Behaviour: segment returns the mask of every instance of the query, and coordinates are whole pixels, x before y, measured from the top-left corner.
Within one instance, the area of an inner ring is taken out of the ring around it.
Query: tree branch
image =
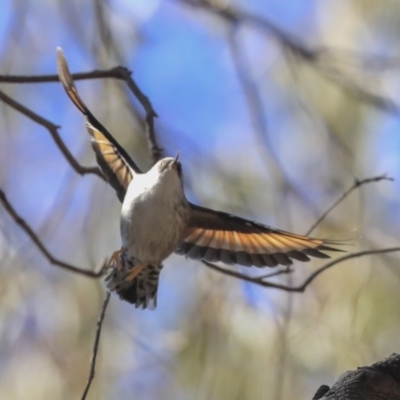
[[[3,190],[2,191],[0,187],[0,201],[4,206],[6,210],[16,223],[16,224],[20,226],[31,239],[35,244],[40,251],[47,259],[50,263],[63,269],[89,277],[94,278],[98,278],[104,274],[103,267],[97,272],[88,270],[84,270],[59,260],[52,255],[41,241],[38,236],[26,222],[20,216],[12,206],[8,200]]]
[[[395,252],[400,251],[400,247],[396,247],[392,248],[380,249],[363,251],[349,254],[331,261],[315,271],[299,286],[290,286],[277,283],[269,282],[263,280],[263,277],[255,278],[249,276],[241,273],[223,268],[202,259],[202,263],[211,269],[232,277],[256,284],[263,287],[278,289],[289,292],[304,292],[308,285],[312,283],[320,274],[337,264],[350,259],[357,258],[370,255]]]
[[[262,275],[256,278],[258,280],[270,279],[270,278],[286,274],[290,274],[294,272],[294,270],[290,268],[290,266],[287,267],[274,272]]]
[[[180,0],[180,3],[188,6],[200,8],[221,18],[231,24],[248,24],[272,36],[286,49],[292,53],[298,58],[315,68],[320,74],[333,83],[340,86],[344,90],[351,95],[372,106],[383,111],[396,114],[400,113],[400,106],[388,98],[372,92],[367,89],[363,84],[358,82],[343,70],[338,69],[335,65],[335,59],[340,51],[333,49],[329,49],[325,47],[312,47],[299,40],[293,35],[286,32],[266,18],[240,10],[231,6],[219,5],[215,2],[207,0]],[[399,59],[389,60],[387,58],[381,59],[376,57],[375,62],[371,63],[375,68],[380,65],[392,65],[399,62]],[[373,60],[373,57],[368,57],[368,60]]]
[[[139,88],[131,76],[131,72],[125,68],[119,67],[119,72],[121,79],[125,80],[126,84],[138,100],[144,109],[146,113],[146,117],[145,118],[147,127],[146,131],[149,148],[154,164],[162,157],[163,153],[163,148],[159,147],[156,137],[154,125],[154,121],[157,115],[149,99]]]
[[[9,83],[13,84],[18,83],[22,84],[31,83],[48,83],[59,82],[59,77],[55,74],[50,74],[46,75],[0,75],[0,83]],[[124,80],[123,74],[121,74],[120,70],[127,70],[123,67],[117,67],[106,70],[95,70],[87,72],[80,73],[76,73],[72,74],[74,81],[81,80],[97,79],[110,78]]]
[[[164,150],[158,145],[155,132],[154,121],[157,115],[148,97],[140,89],[132,77],[132,72],[127,69],[127,68],[120,66],[106,70],[96,70],[89,72],[72,74],[73,80],[80,80],[108,78],[123,80],[144,109],[146,115],[145,117],[147,128],[146,133],[150,151],[154,163],[158,161],[162,156]],[[59,82],[59,76],[50,74],[52,75],[40,75],[36,76],[28,75],[0,75],[0,83],[40,83]]]
[[[16,101],[0,90],[0,98],[2,101],[40,125],[47,129],[50,134],[55,142],[57,146],[72,167],[78,174],[83,175],[91,173],[96,175],[105,180],[104,176],[98,167],[84,167],[79,164],[61,138],[58,132],[59,127],[51,122],[40,116],[24,106],[20,103]]]
[[[103,323],[105,316],[106,311],[110,298],[110,292],[107,292],[106,297],[103,303],[102,309],[97,323],[97,327],[94,345],[92,353],[90,369],[88,380],[81,398],[81,400],[85,400],[95,375],[95,369],[98,351],[101,332]]]
[[[340,195],[338,199],[331,204],[321,215],[308,230],[306,233],[306,236],[309,236],[314,230],[327,216],[327,215],[343,201],[355,190],[361,186],[367,184],[384,180],[389,181],[394,181],[394,178],[389,177],[385,174],[382,175],[368,178],[366,178],[361,180],[355,179],[354,183],[344,192]]]
[[[318,53],[316,50],[307,46],[292,35],[286,32],[267,19],[254,14],[249,13],[231,6],[222,5],[218,5],[217,2],[213,2],[206,0],[199,1],[197,0],[180,0],[181,3],[190,6],[199,8],[212,13],[218,16],[227,22],[236,24],[241,23],[246,23],[254,26],[272,35],[284,45],[302,58],[309,60],[314,59]]]
[[[383,253],[397,251],[395,247],[394,249],[373,250],[350,254],[337,259],[323,266],[312,274],[307,279],[303,284],[297,287],[293,287],[265,281],[264,279],[272,278],[273,277],[284,274],[292,273],[294,271],[290,267],[257,277],[253,277],[231,270],[226,269],[206,261],[201,261],[208,267],[216,271],[224,274],[230,276],[263,286],[294,292],[303,292],[308,285],[322,272],[338,263],[354,257],[359,257],[370,254]],[[363,185],[384,180],[393,181],[394,179],[384,174],[383,175],[367,178],[360,180],[356,179],[350,188],[343,192],[341,196],[334,202],[325,211],[308,230],[306,234],[308,236],[327,216],[331,211],[335,208],[355,190]]]

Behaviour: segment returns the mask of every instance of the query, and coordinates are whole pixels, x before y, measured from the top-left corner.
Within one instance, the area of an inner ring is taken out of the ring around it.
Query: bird
[[[86,125],[97,162],[108,183],[113,187],[122,205],[120,221],[121,248],[113,253],[106,264],[107,273],[106,280],[108,289],[118,294],[121,299],[133,304],[136,308],[153,309],[157,307],[157,294],[159,279],[163,261],[173,253],[184,255],[190,259],[258,267],[274,267],[278,265],[289,266],[296,260],[304,262],[309,261],[310,257],[323,258],[330,258],[326,251],[343,251],[336,247],[337,241],[309,237],[273,228],[269,226],[220,211],[216,211],[193,204],[187,200],[184,189],[182,175],[182,166],[178,156],[162,158],[144,173],[110,133],[91,112],[81,98],[76,88],[64,54],[61,48],[57,48],[57,63],[59,78],[68,96],[86,119]]]

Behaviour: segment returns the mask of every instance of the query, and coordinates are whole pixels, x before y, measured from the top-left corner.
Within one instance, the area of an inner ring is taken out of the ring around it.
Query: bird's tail
[[[162,265],[155,267],[150,265],[145,268],[131,281],[124,279],[127,274],[122,272],[117,269],[113,270],[107,279],[108,281],[107,286],[111,291],[115,291],[121,299],[135,305],[136,308],[153,309],[157,307],[157,295],[159,276],[162,266]]]

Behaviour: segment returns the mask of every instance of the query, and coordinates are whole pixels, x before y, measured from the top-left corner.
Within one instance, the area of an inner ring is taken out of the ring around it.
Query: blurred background
[[[73,73],[126,66],[159,115],[155,127],[158,141],[168,155],[181,154],[187,195],[192,202],[233,213],[297,233],[305,233],[321,213],[358,179],[386,173],[396,179],[362,186],[341,203],[314,232],[314,237],[351,238],[349,252],[397,246],[400,232],[400,206],[399,66],[400,4],[393,0],[214,1],[166,0],[2,0],[0,7],[0,74],[19,75],[55,74],[55,46],[63,47]],[[400,278],[399,253],[352,259],[321,274],[302,294],[266,289],[212,271],[200,263],[171,255],[161,275],[157,310],[138,310],[113,295],[104,322],[95,380],[89,394],[89,399],[310,399],[321,384],[331,385],[342,372],[380,360],[400,348]],[[104,283],[52,267],[0,205],[0,399],[79,399],[87,379],[97,320],[105,294]],[[73,170],[45,128],[0,101],[0,185],[17,211],[33,228],[55,257],[85,269],[96,269],[105,258],[120,247],[119,226],[120,204],[113,190],[95,175],[80,176]],[[76,82],[86,103],[144,170],[152,165],[145,134],[144,111],[122,80],[100,79]],[[1,91],[61,128],[59,132],[72,154],[85,166],[96,165],[82,118],[58,83],[0,84]],[[274,281],[296,286],[324,263],[319,260],[304,264],[296,262],[294,274],[277,277]],[[241,267],[241,272],[256,276],[272,271]]]

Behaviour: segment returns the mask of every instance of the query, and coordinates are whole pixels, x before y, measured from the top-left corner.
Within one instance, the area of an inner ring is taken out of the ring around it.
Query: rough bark
[[[340,376],[335,384],[330,388],[323,384],[317,391],[312,400],[400,400],[400,355],[394,353],[389,357],[370,366],[360,367],[356,370],[346,372]]]

